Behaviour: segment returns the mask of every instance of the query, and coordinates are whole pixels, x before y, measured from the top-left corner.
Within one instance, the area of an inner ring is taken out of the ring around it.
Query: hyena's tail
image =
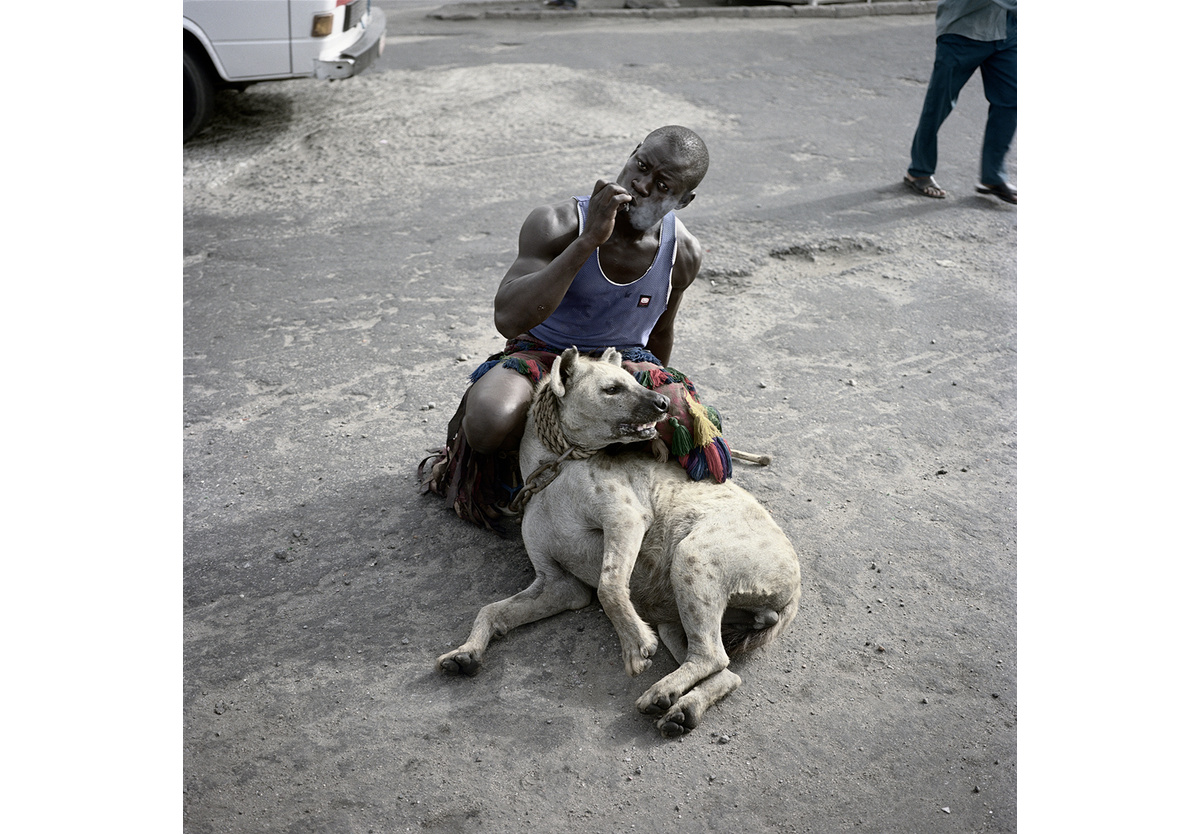
[[[736,658],[773,641],[795,617],[798,611],[800,592],[798,587],[796,592],[783,608],[777,611],[770,608],[765,608],[752,612],[753,618],[727,618],[723,620],[721,628],[722,643],[730,658]]]

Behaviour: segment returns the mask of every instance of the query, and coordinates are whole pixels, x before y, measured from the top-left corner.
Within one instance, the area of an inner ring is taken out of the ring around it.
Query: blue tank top
[[[605,276],[599,262],[599,250],[594,251],[576,275],[561,303],[545,321],[530,330],[530,335],[558,349],[574,346],[585,352],[600,350],[610,346],[620,348],[644,347],[656,323],[666,308],[671,286],[671,275],[676,255],[676,220],[674,211],[664,217],[661,226],[659,247],[649,268],[640,278],[628,284],[616,284]],[[590,197],[577,197],[580,230],[585,223]]]

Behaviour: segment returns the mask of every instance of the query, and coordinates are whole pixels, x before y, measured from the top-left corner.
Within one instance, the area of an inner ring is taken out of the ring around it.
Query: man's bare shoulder
[[[673,286],[682,289],[688,287],[698,275],[703,256],[702,246],[697,238],[689,232],[682,222],[676,216],[676,237],[677,243],[676,268],[673,272]]]
[[[556,238],[568,233],[577,233],[579,224],[576,199],[572,198],[561,202],[541,206],[532,210],[526,219],[522,229],[523,233],[532,233],[545,238]]]

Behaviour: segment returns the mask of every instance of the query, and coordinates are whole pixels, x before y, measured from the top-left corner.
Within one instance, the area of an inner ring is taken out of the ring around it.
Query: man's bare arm
[[[665,365],[669,365],[674,341],[674,323],[682,301],[683,294],[696,278],[699,272],[703,256],[700,244],[686,229],[683,224],[677,221],[677,231],[678,251],[671,281],[671,292],[666,309],[656,324],[647,340],[647,348]]]
[[[514,338],[541,323],[557,309],[575,276],[593,252],[611,236],[617,211],[632,199],[626,190],[614,183],[598,181],[594,189],[584,229],[579,230],[574,200],[537,209],[526,219],[520,234],[518,256],[500,283],[494,302],[496,328],[507,338]]]

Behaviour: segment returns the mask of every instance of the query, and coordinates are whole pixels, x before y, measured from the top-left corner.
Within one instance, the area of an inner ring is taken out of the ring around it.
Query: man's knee
[[[514,371],[497,367],[474,384],[468,393],[462,428],[467,442],[473,450],[482,453],[515,450],[519,446],[532,396],[531,385],[527,379]]]
[[[485,407],[468,408],[463,419],[462,430],[469,445],[477,452],[487,454],[515,449],[519,446],[520,434],[524,424],[524,415],[503,414],[498,409]]]

